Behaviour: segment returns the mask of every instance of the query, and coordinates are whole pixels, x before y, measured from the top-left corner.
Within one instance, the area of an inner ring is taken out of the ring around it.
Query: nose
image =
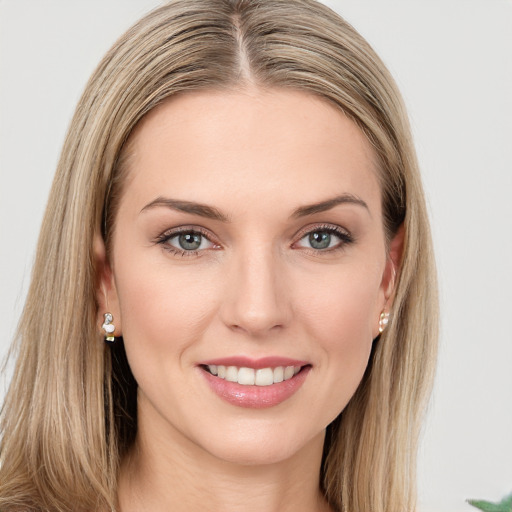
[[[233,263],[226,278],[226,290],[225,299],[221,307],[221,315],[223,323],[233,330],[239,331],[254,337],[261,337],[285,327],[290,320],[291,308],[286,288],[286,272],[278,257],[269,250],[260,249],[249,254],[239,254]]]

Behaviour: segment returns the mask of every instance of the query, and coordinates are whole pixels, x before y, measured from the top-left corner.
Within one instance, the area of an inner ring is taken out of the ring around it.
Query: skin
[[[137,127],[129,142],[128,175],[117,215],[110,263],[99,241],[97,253],[101,269],[99,322],[107,309],[112,312],[117,335],[123,335],[130,366],[138,383],[139,429],[135,446],[122,466],[119,491],[120,508],[124,512],[149,510],[158,511],[320,511],[329,509],[319,490],[319,474],[325,427],[344,409],[362,378],[378,328],[379,315],[388,303],[392,290],[393,261],[398,261],[402,239],[396,238],[387,252],[381,213],[381,196],[373,150],[356,125],[328,102],[299,91],[250,89],[233,92],[195,92],[172,98],[147,115]],[[272,355],[308,361],[312,367],[299,391],[279,405],[262,409],[241,408],[224,401],[210,390],[198,365],[201,361],[235,355],[256,358]],[[162,197],[204,204],[216,209],[225,219],[214,219],[160,205],[146,206]],[[179,226],[206,234],[199,251],[185,254],[174,231]],[[343,195],[352,199],[320,212],[294,215],[298,209]],[[330,234],[330,246],[324,249],[311,247],[309,233]],[[340,238],[326,229],[340,229]]]

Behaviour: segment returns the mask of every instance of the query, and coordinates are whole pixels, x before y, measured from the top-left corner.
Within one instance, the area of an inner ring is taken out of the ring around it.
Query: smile
[[[276,406],[288,400],[300,390],[313,366],[307,361],[278,357],[268,357],[256,360],[244,357],[229,357],[222,359],[203,361],[198,367],[209,388],[221,399],[231,404],[239,407],[260,409]]]
[[[211,374],[227,381],[236,383],[247,386],[268,386],[289,380],[301,370],[301,366],[278,366],[274,368],[270,367],[254,369],[256,368],[219,365],[206,365],[204,368]]]

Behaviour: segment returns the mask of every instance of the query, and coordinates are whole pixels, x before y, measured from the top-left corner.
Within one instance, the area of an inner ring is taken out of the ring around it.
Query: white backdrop
[[[325,2],[340,12],[372,43],[397,79],[409,108],[431,212],[441,286],[442,330],[439,372],[420,453],[420,492],[422,512],[461,512],[475,510],[464,503],[465,498],[480,497],[497,500],[512,490],[512,23],[512,0],[331,0]],[[124,29],[159,1],[153,0],[0,0],[0,358],[6,354],[25,296],[40,222],[65,131],[85,82],[100,58]],[[0,383],[1,397],[7,376]]]

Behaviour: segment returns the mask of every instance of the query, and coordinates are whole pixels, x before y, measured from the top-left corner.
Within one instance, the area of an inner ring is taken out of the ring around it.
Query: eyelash
[[[334,253],[338,251],[343,250],[349,245],[355,242],[354,237],[346,230],[338,226],[327,224],[319,224],[321,225],[309,226],[298,233],[297,237],[298,241],[293,243],[295,245],[306,237],[316,232],[326,232],[339,238],[340,242],[333,247],[324,249],[324,250],[305,247],[303,249],[315,255],[330,253]]]
[[[179,249],[169,244],[168,241],[182,234],[199,234],[211,243],[215,245],[219,245],[213,242],[211,233],[196,226],[183,226],[178,228],[174,228],[163,233],[155,239],[155,243],[160,244],[167,251],[174,255],[184,257],[189,257],[193,256],[197,257],[202,255],[205,251],[204,249],[198,250],[189,250]]]
[[[179,249],[169,244],[168,241],[182,234],[199,234],[211,243],[220,247],[220,245],[215,243],[212,239],[213,238],[210,232],[195,226],[183,226],[178,228],[174,228],[163,233],[155,239],[155,243],[159,244],[167,251],[174,255],[185,257],[195,257],[202,256],[206,249],[196,250],[189,250]],[[316,232],[325,232],[340,238],[340,242],[334,247],[322,249],[315,249],[310,246],[301,248],[316,255],[336,252],[343,249],[355,241],[352,235],[347,231],[337,226],[326,224],[321,225],[309,226],[298,233],[296,236],[297,241],[291,245],[295,245],[309,235]]]

